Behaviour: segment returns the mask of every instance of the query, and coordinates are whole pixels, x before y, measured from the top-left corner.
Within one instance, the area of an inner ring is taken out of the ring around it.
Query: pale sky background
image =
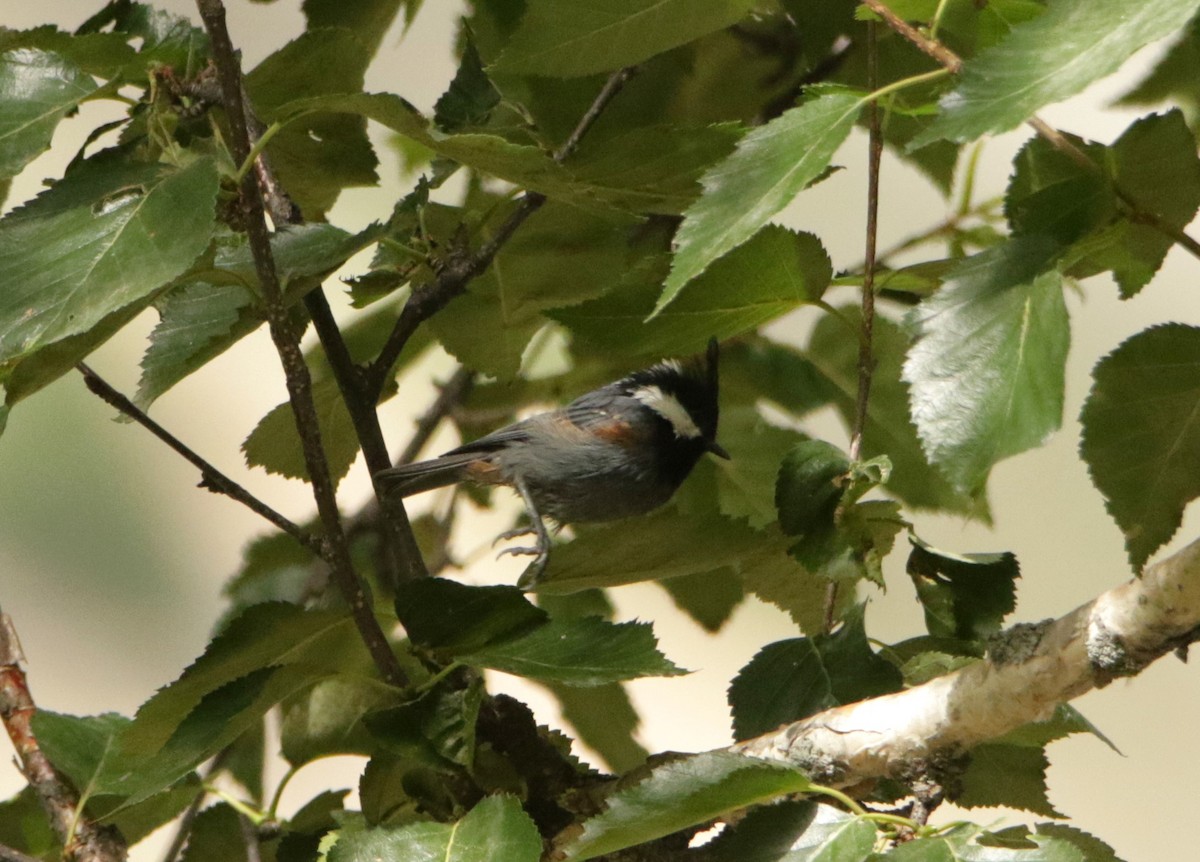
[[[0,601],[22,636],[33,695],[43,708],[78,714],[117,711],[128,714],[201,652],[222,605],[219,591],[248,541],[265,530],[257,517],[225,498],[195,489],[197,472],[137,426],[112,423],[112,412],[70,375],[14,409],[0,447]],[[1132,333],[1166,319],[1200,325],[1195,289],[1200,263],[1176,249],[1153,284],[1124,304],[1106,277],[1086,282],[1084,298],[1068,292],[1073,324],[1064,428],[1047,447],[1004,462],[994,472],[991,487],[996,526],[991,530],[950,518],[917,518],[923,538],[958,551],[1013,550],[1023,566],[1015,622],[1061,615],[1129,576],[1120,537],[1076,454],[1079,412],[1094,363]],[[1200,738],[1192,732],[1200,707],[1198,671],[1167,657],[1139,676],[1074,702],[1123,751],[1123,758],[1092,737],[1074,737],[1051,747],[1050,801],[1076,825],[1107,840],[1127,862],[1195,858],[1195,840],[1181,813],[1200,806],[1194,775],[1200,760]],[[725,686],[762,645],[797,633],[782,612],[754,601],[745,604],[718,638],[708,637],[676,611],[660,588],[641,584],[612,592],[623,618],[653,619],[665,654],[697,671],[689,677],[636,682],[630,687],[644,717],[643,743],[652,750],[703,750],[729,742]],[[305,519],[313,506],[305,485],[245,470],[238,446],[264,413],[286,397],[277,360],[263,329],[175,388],[154,406],[154,416],[221,468],[293,519]],[[367,89],[396,91],[427,111],[455,73],[451,38],[463,5],[455,0],[431,0],[405,36],[393,27],[367,77]],[[864,137],[855,135],[836,159],[847,168],[798,198],[781,221],[820,234],[839,268],[860,261],[865,204]],[[948,208],[929,186],[893,159],[884,159],[880,247],[943,220]],[[1111,142],[1137,112],[1102,110],[1162,49],[1153,46],[1133,59],[1122,75],[1042,114],[1052,125],[1097,140]],[[304,29],[298,3],[258,4],[229,0],[231,32],[249,67]],[[873,637],[892,642],[924,631],[898,552],[888,559],[889,594],[872,594],[867,623]],[[351,230],[385,214],[405,188],[385,136],[374,129],[384,188],[344,193],[330,220]],[[36,193],[42,177],[58,176],[86,133],[112,110],[91,104],[60,127],[51,150],[16,180],[8,206]],[[127,394],[136,389],[137,364],[155,317],[149,313],[88,361]],[[99,0],[65,0],[36,4],[0,3],[0,23],[17,29],[52,22],[71,30],[101,5]],[[356,786],[363,759],[338,758],[305,768],[285,795],[283,813],[290,813],[320,788]],[[1022,129],[987,144],[977,191],[980,198],[1001,192],[1011,157],[1027,135]],[[395,452],[433,392],[426,381],[408,385],[384,412]],[[476,567],[475,578],[512,584],[524,562],[507,558]],[[353,510],[369,492],[361,461],[341,488],[343,506]],[[529,701],[543,721],[557,720],[550,699],[508,680],[496,681]],[[0,799],[21,787],[6,741],[0,743]],[[827,416],[805,426],[812,433],[844,444],[844,431]],[[980,822],[1037,820],[1019,813],[976,811]],[[1200,532],[1194,507],[1172,548]],[[170,0],[156,5],[196,18],[192,3]],[[161,842],[140,845],[134,859],[157,859]],[[807,312],[781,324],[802,332],[814,319]],[[431,374],[448,367],[444,357],[427,363]],[[487,522],[477,527],[480,541],[495,531]]]

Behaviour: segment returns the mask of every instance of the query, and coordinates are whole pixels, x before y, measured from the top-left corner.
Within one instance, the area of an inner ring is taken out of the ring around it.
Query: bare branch
[[[1194,641],[1200,634],[1200,542],[1199,538],[1180,551],[1148,568],[1140,579],[1131,580],[1057,620],[1014,626],[994,642],[987,658],[912,689],[832,709],[731,747],[734,752],[787,762],[810,770],[822,763],[822,782],[844,788],[872,779],[901,776],[912,763],[942,755],[958,755],[1032,721],[1050,718],[1057,706],[1116,679],[1137,674],[1156,659]]]
[[[119,862],[127,857],[127,847],[119,832],[111,827],[101,827],[79,811],[80,799],[76,790],[53,766],[41,750],[31,726],[36,709],[21,665],[25,660],[11,618],[0,612],[0,718],[16,751],[19,767],[42,806],[56,835],[63,844],[66,858],[82,862]]]
[[[199,470],[202,477],[200,486],[216,493],[223,494],[241,503],[283,531],[287,533],[318,556],[323,554],[323,546],[320,540],[261,501],[236,482],[225,475],[150,417],[130,400],[115,389],[86,364],[81,362],[75,367],[83,376],[88,389],[117,410],[147,429]]]
[[[402,687],[408,680],[376,619],[365,587],[353,567],[321,438],[312,391],[312,379],[301,352],[298,334],[291,325],[272,255],[262,196],[254,175],[247,173],[242,181],[239,195],[249,242],[266,309],[270,332],[281,362],[310,481],[322,525],[333,577],[346,601],[361,636],[384,679]],[[243,103],[240,64],[227,30],[224,5],[220,0],[197,0],[197,6],[210,40],[213,60],[217,69],[231,134],[229,143],[236,163],[245,163],[251,148]]]

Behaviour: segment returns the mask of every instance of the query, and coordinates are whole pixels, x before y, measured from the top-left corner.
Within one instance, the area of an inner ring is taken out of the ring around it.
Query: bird
[[[562,407],[518,421],[431,459],[381,470],[374,476],[382,493],[405,497],[461,482],[511,486],[522,498],[531,526],[505,532],[496,541],[534,534],[536,546],[507,548],[499,553],[534,556],[520,580],[528,589],[536,586],[549,560],[550,538],[543,518],[562,524],[609,521],[645,514],[666,503],[706,452],[727,460],[730,454],[716,442],[718,419],[718,342],[712,338],[702,361],[665,360],[586,393]]]

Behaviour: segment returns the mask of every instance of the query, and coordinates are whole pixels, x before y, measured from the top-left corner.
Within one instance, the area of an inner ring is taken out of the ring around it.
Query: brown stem
[[[199,470],[202,478],[200,486],[234,499],[294,538],[318,556],[324,551],[321,541],[255,497],[243,487],[225,475],[151,418],[128,398],[120,393],[85,363],[80,362],[75,367],[83,376],[87,388],[111,406],[147,429]]]
[[[963,61],[959,56],[941,43],[924,35],[916,28],[898,16],[880,0],[864,0],[864,4],[882,18],[890,28],[954,73],[961,72]],[[1115,195],[1130,209],[1130,220],[1150,226],[1182,247],[1195,257],[1200,258],[1200,243],[1181,229],[1164,222],[1157,214],[1143,210],[1132,195],[1114,184]],[[1026,122],[1038,135],[1086,170],[1098,172],[1103,170],[1064,135],[1035,115]]]
[[[455,251],[434,280],[414,289],[379,355],[365,373],[364,393],[376,402],[391,370],[403,349],[420,324],[431,317],[464,292],[469,282],[486,270],[498,252],[522,223],[546,201],[545,196],[536,192],[526,192],[515,209],[497,231],[494,236],[473,254]],[[559,164],[572,153],[606,107],[636,72],[636,67],[627,67],[613,73],[566,141],[552,156]]]
[[[328,465],[323,448],[313,397],[311,375],[304,361],[297,334],[291,325],[272,255],[262,196],[254,175],[249,173],[242,179],[239,197],[249,242],[267,314],[270,332],[282,365],[293,413],[318,511],[333,577],[347,604],[361,636],[384,679],[401,687],[408,681],[376,618],[364,585],[353,568]],[[228,33],[222,0],[197,0],[197,7],[209,37],[214,65],[217,69],[231,134],[229,143],[235,163],[243,164],[249,156],[251,145],[243,106],[240,63]]]
[[[375,401],[365,396],[362,373],[353,361],[322,288],[319,284],[305,295],[304,302],[354,426],[370,476],[392,465],[375,408]],[[376,495],[385,516],[379,523],[383,550],[379,560],[381,577],[394,591],[401,581],[408,581],[428,575],[401,497],[389,497],[376,487]],[[259,189],[272,220],[276,225],[304,223],[303,215],[277,178],[265,152],[255,158],[254,168]],[[252,143],[260,138],[265,130],[242,87],[243,108]]]
[[[41,749],[32,729],[32,722],[36,709],[21,664],[25,660],[11,618],[0,612],[0,717],[16,752],[19,767],[42,806],[56,835],[63,844],[65,858],[80,862],[117,862],[126,858],[127,849],[121,834],[111,827],[101,827],[80,811],[80,798],[74,787],[55,769]]]

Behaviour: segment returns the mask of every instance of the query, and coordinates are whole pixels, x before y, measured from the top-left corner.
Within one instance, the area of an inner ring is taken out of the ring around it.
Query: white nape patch
[[[671,425],[677,437],[686,438],[697,438],[703,435],[684,406],[672,395],[666,393],[657,385],[638,387],[632,394],[634,398],[667,420]]]

